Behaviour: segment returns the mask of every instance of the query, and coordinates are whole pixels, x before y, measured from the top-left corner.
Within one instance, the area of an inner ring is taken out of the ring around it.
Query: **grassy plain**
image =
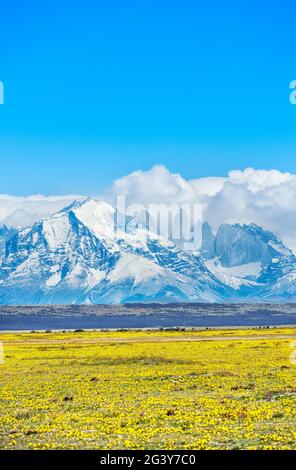
[[[0,340],[4,343],[5,363],[0,366],[0,449],[214,449],[296,449],[296,366],[291,363],[291,341],[296,338],[296,328],[273,329],[185,331],[181,332],[155,331],[72,332],[34,333],[1,333]]]

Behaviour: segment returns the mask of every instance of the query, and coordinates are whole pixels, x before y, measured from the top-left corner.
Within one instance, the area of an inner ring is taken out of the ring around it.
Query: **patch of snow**
[[[61,273],[59,272],[55,272],[46,282],[46,286],[49,287],[53,287],[57,286],[57,285],[61,280]]]
[[[97,270],[92,268],[89,269],[87,284],[89,289],[93,288],[95,285],[99,283],[105,278],[106,274],[104,271]]]
[[[129,278],[133,278],[136,284],[142,281],[149,279],[162,272],[164,269],[157,265],[152,261],[144,258],[140,256],[128,253],[122,255],[115,268],[111,272],[108,276],[108,280],[113,283]]]
[[[90,199],[85,202],[79,206],[73,209],[73,211],[77,218],[92,232],[99,238],[103,237],[109,241],[113,242],[115,237],[115,233],[114,216],[115,212],[114,208],[110,205],[103,201],[98,200],[94,199]]]
[[[42,223],[43,227],[44,235],[49,245],[50,249],[55,250],[65,244],[70,228],[70,223],[68,219],[68,216],[63,214],[61,215],[57,215],[48,219],[44,219]]]
[[[284,246],[283,247],[280,243],[276,243],[271,240],[269,242],[268,240],[268,245],[272,247],[274,250],[283,255],[288,255],[290,254],[290,250]]]
[[[242,285],[256,285],[256,282],[254,282],[259,276],[262,269],[262,266],[260,262],[243,264],[244,265],[229,267],[223,267],[217,258],[210,260],[205,263],[208,269],[219,279],[224,283],[238,290]]]
[[[28,276],[30,276],[33,274],[37,274],[39,271],[39,257],[37,253],[32,253],[25,261],[17,266],[16,269],[12,272],[11,277],[14,280]]]
[[[38,239],[38,234],[36,231],[33,235],[32,240],[33,244],[35,245],[37,243]]]

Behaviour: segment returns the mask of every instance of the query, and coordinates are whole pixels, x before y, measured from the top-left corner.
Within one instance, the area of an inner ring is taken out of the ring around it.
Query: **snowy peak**
[[[110,205],[103,201],[98,200],[91,198],[74,208],[72,210],[75,215],[94,235],[99,237],[103,237],[110,241],[114,240],[115,224],[115,212],[114,208]]]
[[[90,281],[93,282],[94,277],[98,280],[100,271],[114,265],[117,256],[109,252],[102,242],[95,237],[77,218],[71,210],[69,212],[59,213],[34,225],[31,229],[23,229],[6,244],[6,255],[3,260],[0,275],[1,282],[0,287],[0,303],[37,303],[42,300],[46,303],[57,302],[72,302],[75,295],[88,286]]]
[[[257,286],[257,290],[261,289],[261,295],[263,295],[262,288],[267,289],[279,279],[293,270],[296,264],[296,259],[292,252],[272,233],[255,224],[245,225],[236,224],[232,225],[228,224],[222,224],[214,237],[213,245],[209,243],[211,233],[206,225],[205,230],[207,246],[214,246],[212,258],[206,257],[202,251],[201,255],[205,258],[207,266],[211,271],[217,277],[223,282],[237,289],[248,286],[250,287],[250,295],[254,295]],[[211,251],[206,250],[206,255]]]
[[[222,266],[227,267],[237,266],[250,263],[259,262],[264,266],[271,263],[272,259],[279,255],[286,255],[291,252],[283,246],[285,245],[279,240],[271,233],[254,224],[248,225],[241,225],[237,224],[233,225],[225,224],[220,226],[215,238],[215,254],[220,260]]]

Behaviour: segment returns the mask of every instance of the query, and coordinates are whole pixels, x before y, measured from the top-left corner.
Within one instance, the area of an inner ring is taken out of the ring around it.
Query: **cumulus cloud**
[[[140,170],[118,179],[113,184],[106,192],[104,196],[114,201],[114,197],[118,195],[127,197],[127,203],[139,203],[144,204],[153,203],[192,202],[195,196],[195,191],[190,182],[186,181],[181,175],[172,173],[163,166],[157,165],[150,170],[145,172]]]
[[[117,195],[126,195],[128,203],[141,203],[146,204],[150,202],[157,203],[199,203],[203,205],[204,218],[213,226],[215,231],[221,223],[256,223],[273,232],[282,238],[284,242],[296,252],[296,174],[284,173],[277,170],[259,170],[248,168],[242,171],[238,170],[230,171],[227,177],[211,177],[187,180],[183,178],[180,174],[172,173],[163,166],[156,166],[145,172],[140,170],[116,180],[103,196],[113,203]]]
[[[245,184],[250,191],[254,193],[264,189],[269,188],[275,187],[286,183],[290,183],[296,180],[296,175],[289,173],[283,173],[277,170],[256,170],[252,168],[248,168],[243,171],[235,170],[229,172],[229,179],[232,183],[237,184]]]

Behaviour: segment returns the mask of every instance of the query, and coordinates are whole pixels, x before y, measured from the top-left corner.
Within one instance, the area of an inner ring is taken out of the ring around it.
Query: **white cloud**
[[[150,170],[145,172],[140,170],[134,172],[115,181],[111,187],[106,192],[104,196],[111,201],[114,201],[114,196],[119,195],[127,197],[127,203],[139,203],[143,204],[165,202],[191,202],[195,196],[195,191],[190,182],[186,181],[181,175],[172,173],[163,166],[157,165]]]
[[[62,196],[52,196],[34,195],[26,197],[20,197],[3,194],[0,194],[0,225],[4,224],[15,227],[22,226],[28,226],[39,220],[55,213],[71,203],[74,200],[84,198],[81,196],[70,195]]]
[[[215,230],[222,223],[249,223],[254,222],[275,233],[296,252],[296,175],[289,173],[283,173],[277,170],[256,170],[252,168],[248,168],[242,171],[237,170],[229,172],[227,177],[214,177],[186,180],[180,175],[172,173],[163,166],[156,166],[148,171],[138,171],[116,180],[104,195],[112,202],[116,195],[126,195],[129,203],[146,203],[153,202],[158,203],[169,202],[186,203],[190,202],[203,204],[205,218],[212,224]]]
[[[248,168],[243,171],[238,170],[230,171],[229,174],[229,180],[234,184],[245,184],[251,192],[255,193],[261,190],[278,186],[282,184],[296,182],[296,175],[289,173],[283,173],[277,170],[256,170],[252,168]]]

